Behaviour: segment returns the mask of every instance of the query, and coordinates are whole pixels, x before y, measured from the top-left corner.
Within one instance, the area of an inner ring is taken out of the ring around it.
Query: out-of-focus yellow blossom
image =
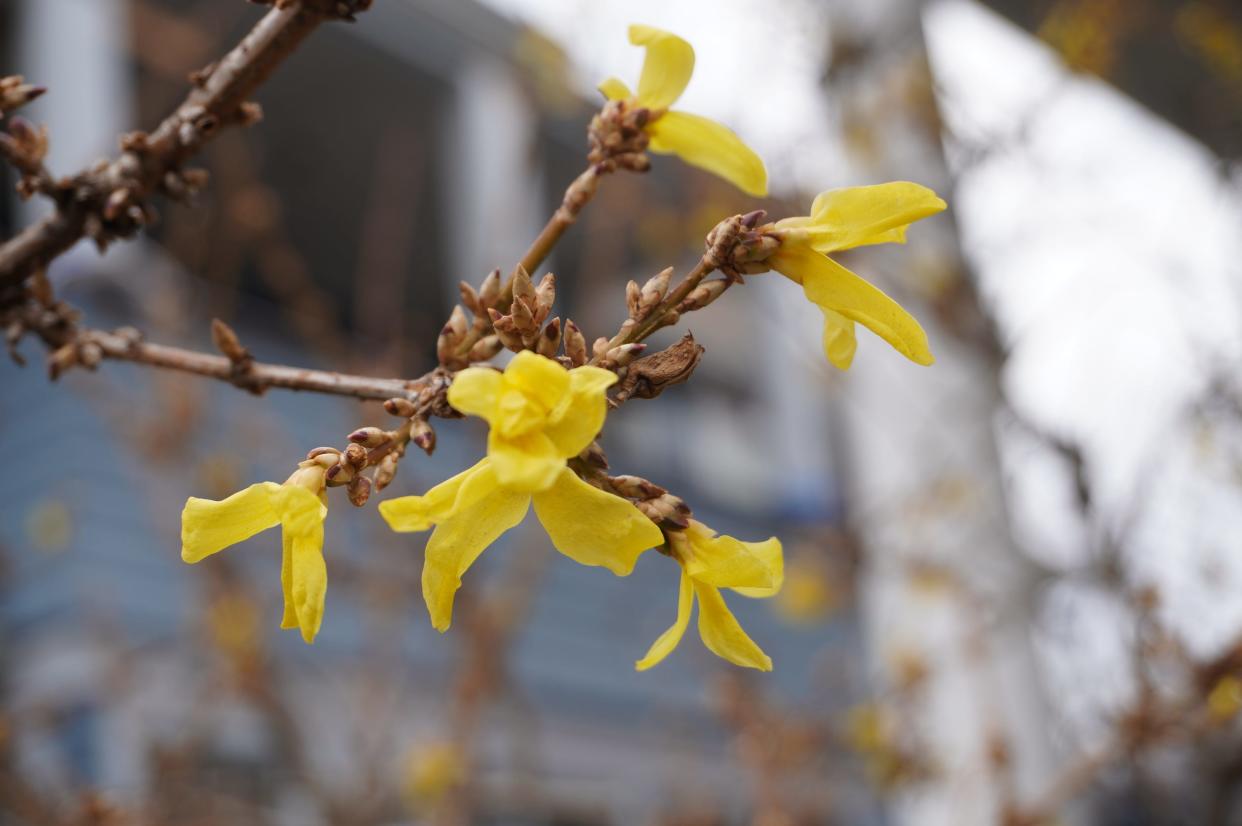
[[[656,640],[643,658],[636,662],[636,670],[644,671],[659,663],[675,649],[689,625],[691,610],[696,597],[699,605],[698,627],[704,645],[715,654],[737,665],[770,671],[773,662],[742,629],[724,601],[719,588],[729,588],[745,596],[758,598],[774,596],[780,589],[784,578],[782,545],[776,538],[754,543],[743,542],[727,535],[718,535],[701,523],[691,520],[685,532],[671,532],[668,551],[681,566],[677,619],[674,624]]]
[[[839,608],[842,600],[840,589],[832,579],[829,571],[822,565],[803,556],[794,559],[786,572],[785,584],[775,601],[775,609],[781,618],[793,624],[808,625],[821,622]]]
[[[458,372],[448,392],[449,403],[461,412],[482,417],[490,424],[487,456],[472,467],[421,495],[382,501],[378,510],[394,531],[421,531],[436,526],[427,544],[422,579],[423,592],[433,626],[442,632],[450,627],[453,601],[463,575],[483,550],[507,530],[522,522],[531,504],[557,550],[581,564],[603,566],[618,575],[629,575],[640,553],[663,542],[662,532],[629,501],[590,486],[567,467],[566,460],[581,453],[601,431],[607,410],[605,390],[618,379],[612,372],[587,365],[566,371],[559,363],[529,351],[518,353],[503,373],[487,368],[469,368]]]
[[[182,514],[182,560],[192,564],[271,527],[282,526],[282,555],[281,578],[284,603],[281,628],[299,628],[306,643],[312,643],[322,623],[327,583],[326,565],[323,555],[323,523],[327,510],[324,488],[324,467],[307,461],[283,484],[264,482],[252,485],[220,501],[189,497]]]
[[[1226,723],[1233,719],[1242,709],[1242,681],[1237,676],[1230,674],[1222,678],[1214,685],[1207,698],[1207,706],[1210,718],[1217,723]]]
[[[62,552],[68,548],[73,538],[73,521],[69,507],[64,501],[57,499],[48,499],[35,506],[26,517],[26,532],[30,542],[41,551],[51,554]]]
[[[810,216],[789,217],[776,222],[770,233],[780,244],[763,262],[803,287],[806,297],[821,308],[825,318],[823,345],[828,360],[840,370],[850,367],[856,348],[855,323],[862,323],[912,361],[926,366],[934,361],[923,329],[909,313],[876,287],[828,257],[828,253],[871,244],[904,243],[907,225],[941,211],[947,206],[931,189],[909,182],[892,182],[884,184],[824,191],[814,200]]]
[[[412,751],[406,760],[406,775],[403,785],[406,798],[413,809],[436,804],[466,779],[465,761],[460,748],[452,742],[441,741],[427,744]]]
[[[252,660],[258,651],[261,640],[259,610],[254,601],[247,595],[235,590],[230,590],[213,599],[209,605],[206,619],[208,631],[212,641],[219,651],[240,665]]]
[[[675,154],[687,163],[706,170],[728,181],[750,195],[760,197],[767,195],[767,174],[762,160],[730,129],[710,119],[668,108],[681,96],[693,73],[695,54],[690,44],[676,35],[646,25],[630,25],[629,30],[630,43],[647,49],[636,95],[622,80],[612,77],[600,84],[599,89],[609,100],[626,101],[651,111],[644,129],[650,139],[650,149],[656,153]]]

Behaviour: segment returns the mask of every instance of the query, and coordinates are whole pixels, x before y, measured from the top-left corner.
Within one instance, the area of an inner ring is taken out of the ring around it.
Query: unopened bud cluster
[[[652,110],[624,100],[615,100],[607,103],[593,118],[588,129],[589,150],[588,159],[591,164],[604,167],[608,171],[620,168],[636,172],[646,172],[650,167],[650,160],[646,153],[650,138],[644,128],[651,119]]]
[[[757,210],[743,215],[736,215],[718,224],[707,236],[707,254],[719,269],[731,278],[738,279],[743,275],[767,272],[770,268],[766,260],[781,247],[781,240],[773,223],[763,223],[767,216],[764,210]]]
[[[629,475],[603,476],[600,480],[601,486],[617,495],[633,500],[640,511],[655,523],[669,529],[683,529],[688,526],[692,511],[684,501],[657,484],[641,477]]]
[[[515,351],[530,349],[552,358],[559,348],[561,336],[561,323],[559,318],[552,319],[545,328],[544,323],[550,313],[556,294],[555,275],[547,273],[536,286],[525,269],[519,263],[511,279],[512,299],[508,313],[502,313],[495,308],[490,308],[488,312],[494,331],[503,347]]]

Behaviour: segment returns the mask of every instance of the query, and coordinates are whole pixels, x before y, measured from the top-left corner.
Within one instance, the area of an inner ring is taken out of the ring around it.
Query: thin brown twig
[[[519,264],[529,273],[533,274],[547,257],[563,235],[575,222],[581,211],[597,192],[602,177],[609,170],[606,165],[594,164],[576,178],[566,190],[562,203],[554,213],[523,256]]]
[[[84,328],[77,333],[78,346],[96,345],[102,358],[130,362],[204,376],[226,382],[251,392],[260,393],[270,388],[276,388],[350,397],[361,400],[386,400],[392,398],[413,398],[426,382],[427,376],[412,380],[393,378],[378,378],[276,364],[250,362],[242,369],[228,357],[176,347],[145,342],[133,332],[109,332]]]
[[[257,121],[260,110],[246,101],[271,74],[324,20],[346,16],[370,6],[370,0],[331,2],[324,0],[296,0],[282,2],[266,14],[236,47],[214,65],[194,75],[195,86],[180,106],[149,135],[138,133],[123,138],[124,152],[110,164],[80,173],[63,183],[57,210],[0,246],[0,287],[17,285],[89,234],[100,244],[133,235],[148,221],[145,200],[159,191],[176,196],[185,184],[176,180],[182,164],[202,148],[224,125]]]

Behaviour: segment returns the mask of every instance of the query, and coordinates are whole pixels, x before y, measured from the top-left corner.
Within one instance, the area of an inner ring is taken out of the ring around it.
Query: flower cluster
[[[478,291],[463,283],[463,302],[475,321],[457,306],[439,339],[440,368],[411,385],[410,396],[390,399],[384,407],[406,423],[392,431],[368,426],[352,433],[348,449],[316,448],[284,484],[258,483],[219,502],[190,498],[182,515],[182,557],[191,564],[277,524],[283,529],[284,628],[298,627],[307,643],[313,640],[322,622],[327,578],[322,547],[327,487],[348,485],[351,502],[361,507],[373,487],[365,474],[372,469],[377,491],[390,483],[409,442],[430,453],[436,443],[429,417],[476,416],[489,425],[485,458],[421,495],[392,498],[378,504],[381,517],[396,532],[431,532],[424,551],[422,591],[433,627],[447,631],[463,576],[479,556],[533,509],[555,549],[576,562],[627,576],[645,551],[655,548],[680,568],[676,620],[635,664],[641,672],[663,661],[679,643],[698,604],[698,630],[706,648],[736,665],[770,671],[773,662],[742,629],[722,596],[722,588],[750,598],[773,597],[783,585],[784,563],[780,540],[745,542],[715,532],[695,519],[684,501],[640,476],[611,476],[597,441],[609,409],[631,398],[650,398],[693,373],[703,350],[688,337],[667,350],[640,358],[646,336],[689,312],[703,309],[745,276],[774,270],[794,281],[824,314],[823,348],[830,363],[848,369],[856,348],[855,324],[866,326],[916,364],[933,362],[926,335],[916,320],[887,295],[828,256],[832,253],[875,243],[904,243],[907,226],[946,207],[932,191],[909,182],[824,191],[813,202],[810,215],[765,222],[761,211],[728,219],[712,231],[701,264],[676,287],[670,287],[671,268],[626,292],[630,316],[615,337],[596,339],[589,357],[585,339],[571,320],[550,319],[556,284],[550,273],[536,287],[520,263],[504,286],[495,271]],[[614,77],[600,86],[608,101],[591,125],[591,168],[570,190],[575,213],[593,193],[597,175],[621,169],[646,171],[646,150],[673,153],[755,195],[767,194],[764,164],[731,130],[704,118],[671,109],[693,74],[694,51],[682,38],[647,26],[632,26],[629,39],[648,50],[636,94]],[[503,348],[516,353],[503,370],[484,364]],[[562,232],[573,218],[550,224],[540,240]],[[703,281],[715,269],[725,277]]]

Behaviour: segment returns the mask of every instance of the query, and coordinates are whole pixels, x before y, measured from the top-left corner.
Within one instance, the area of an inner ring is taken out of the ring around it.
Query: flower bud
[[[622,475],[611,478],[611,486],[614,492],[625,497],[644,500],[659,497],[667,492],[664,488],[646,479],[630,475]]]
[[[502,344],[506,347],[516,351],[524,349],[523,337],[518,333],[512,316],[502,315],[494,309],[489,309],[489,315],[492,321],[495,333]]]
[[[410,439],[413,443],[427,454],[431,455],[435,448],[436,442],[436,433],[431,424],[425,419],[412,419],[410,430]]]
[[[390,433],[377,427],[365,427],[351,433],[348,437],[349,441],[367,448],[374,448],[386,441],[391,437]]]
[[[500,269],[493,269],[483,281],[479,290],[479,298],[482,308],[489,308],[495,306],[500,294]]]
[[[384,409],[391,415],[403,418],[408,418],[414,415],[417,411],[417,407],[414,403],[407,399],[396,397],[384,401]]]
[[[350,482],[347,488],[347,495],[350,502],[357,507],[362,507],[368,500],[372,490],[372,482],[368,477],[362,476],[358,476]]]
[[[520,300],[526,303],[529,307],[533,307],[537,301],[537,294],[527,270],[519,263],[514,271],[512,279],[512,294],[515,303]]]
[[[730,283],[727,279],[712,279],[700,283],[678,306],[676,310],[680,313],[701,309],[711,303],[723,293],[728,287]]]
[[[462,300],[462,304],[474,314],[479,315],[481,311],[479,300],[479,295],[469,283],[462,280],[459,284],[459,289]]]
[[[637,319],[641,317],[641,291],[639,285],[633,280],[627,281],[625,293],[627,307],[630,319]]]
[[[510,317],[513,321],[516,331],[523,336],[530,336],[537,332],[538,328],[532,310],[532,305],[526,299],[515,297],[511,308]]]
[[[502,350],[504,347],[498,335],[490,335],[484,337],[474,344],[469,353],[468,358],[470,362],[480,362],[489,360]]]
[[[460,305],[455,305],[446,326],[451,330],[453,337],[459,341],[464,338],[468,331],[469,325],[464,311]]]
[[[630,343],[612,348],[604,355],[603,361],[619,367],[628,365],[631,361],[647,349],[646,343]]]
[[[361,470],[366,467],[367,461],[367,449],[360,444],[354,443],[347,446],[342,455],[342,461],[357,470]]]
[[[536,289],[537,298],[539,306],[548,312],[554,304],[556,296],[556,279],[555,275],[551,273],[547,273],[541,280]]]
[[[673,271],[673,267],[668,267],[648,280],[641,289],[639,305],[644,315],[660,303],[663,299],[668,289]]]
[[[355,478],[356,474],[355,469],[350,465],[344,462],[343,458],[327,469],[323,477],[326,484],[331,487],[347,484]]]
[[[666,493],[653,499],[636,502],[636,506],[655,523],[667,522],[684,529],[688,527],[691,511],[683,500],[671,494]]]
[[[375,478],[375,489],[382,490],[390,484],[395,477],[398,465],[399,458],[395,452],[385,455],[382,459],[378,467]]]
[[[561,337],[561,326],[560,317],[551,320],[543,329],[536,346],[536,352],[548,358],[554,358],[559,348]]]
[[[585,339],[576,323],[567,319],[563,336],[566,355],[574,366],[580,366],[585,364],[588,358]]]

